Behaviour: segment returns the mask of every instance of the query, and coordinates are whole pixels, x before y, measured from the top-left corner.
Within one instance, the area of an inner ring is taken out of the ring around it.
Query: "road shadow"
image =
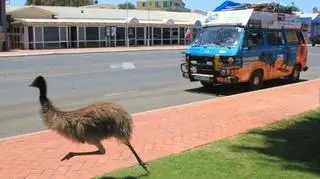
[[[249,92],[251,91],[246,83],[242,83],[231,85],[221,85],[210,88],[205,88],[201,86],[200,81],[199,83],[199,88],[194,88],[185,90],[186,92],[195,93],[200,93],[213,95],[218,96],[227,96],[244,93]],[[284,79],[275,79],[273,80],[269,80],[264,82],[264,85],[262,89],[266,89],[276,87],[288,85],[293,84]],[[301,81],[295,82],[298,83],[303,82],[309,80],[303,79],[299,80]]]
[[[262,139],[262,145],[252,144],[239,144],[231,146],[232,151],[245,152],[255,152],[268,157],[262,157],[264,162],[271,165],[278,162],[285,170],[295,170],[295,171],[312,173],[318,175],[320,174],[320,109],[314,113],[305,115],[303,120],[299,121],[292,120],[291,122],[282,123],[276,127],[272,127],[265,129],[253,129],[246,135],[252,136],[256,139]]]

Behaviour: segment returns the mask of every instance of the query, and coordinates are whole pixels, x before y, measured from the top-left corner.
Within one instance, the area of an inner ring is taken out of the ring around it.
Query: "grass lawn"
[[[165,157],[151,162],[148,166],[151,174],[144,177],[145,171],[139,166],[120,170],[99,178],[101,179],[107,179],[124,178],[129,179],[140,178],[163,179],[210,179],[217,178],[238,179],[242,178],[246,179],[251,178],[263,179],[278,178],[300,179],[304,178],[313,179],[320,179],[320,110],[313,110],[281,121],[263,128],[255,129],[251,130],[246,133],[231,138],[227,138],[199,148],[182,153],[177,155]]]

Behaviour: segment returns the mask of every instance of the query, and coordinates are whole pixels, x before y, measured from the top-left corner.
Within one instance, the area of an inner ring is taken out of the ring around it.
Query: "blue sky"
[[[208,11],[213,9],[226,0],[184,0],[185,3],[188,8],[195,9],[199,9],[203,10]],[[283,3],[286,4],[291,4],[291,2],[295,2],[295,4],[305,12],[312,12],[312,8],[315,6],[319,7],[320,10],[320,1],[318,0],[278,0],[277,2]],[[99,3],[107,3],[116,4],[121,3],[127,1],[125,0],[99,0]],[[23,5],[25,1],[25,0],[10,0],[11,5]],[[233,1],[240,2],[244,2],[248,3],[253,2],[263,2],[261,1],[263,0],[235,0]],[[131,2],[135,4],[136,0],[128,0]],[[264,2],[270,2],[272,1],[266,0],[263,1]]]

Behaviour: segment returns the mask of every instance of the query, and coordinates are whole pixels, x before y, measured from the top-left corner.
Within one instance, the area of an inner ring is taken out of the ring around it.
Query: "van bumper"
[[[192,80],[190,81],[201,81],[210,82],[216,84],[234,84],[239,83],[239,78],[234,76],[219,77],[221,76],[215,77],[214,75],[198,74],[197,73],[191,74],[191,79],[190,76],[186,73],[183,74],[184,78],[188,78]]]
[[[186,63],[182,63],[184,64],[181,64],[181,70],[183,78],[189,79],[191,81],[202,81],[219,84],[234,84],[239,83],[239,78],[235,76],[217,76],[209,74],[205,74],[193,73],[190,72]]]
[[[216,77],[216,81],[219,83],[228,84],[234,84],[239,83],[239,78],[234,76],[228,76],[226,77]]]

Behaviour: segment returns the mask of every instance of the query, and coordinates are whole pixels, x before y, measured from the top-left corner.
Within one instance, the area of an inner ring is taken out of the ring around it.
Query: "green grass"
[[[281,121],[263,128],[255,129],[251,130],[246,133],[234,137],[221,140],[197,149],[191,150],[177,155],[165,157],[151,162],[148,166],[151,173],[147,177],[141,167],[137,166],[120,170],[102,177],[96,177],[102,179],[107,179],[124,178],[128,179],[141,178],[164,179],[211,179],[216,178],[239,179],[258,178],[256,179],[285,178],[291,179],[295,178],[300,179],[306,178],[310,179],[315,178],[320,178],[320,110],[314,110]]]

